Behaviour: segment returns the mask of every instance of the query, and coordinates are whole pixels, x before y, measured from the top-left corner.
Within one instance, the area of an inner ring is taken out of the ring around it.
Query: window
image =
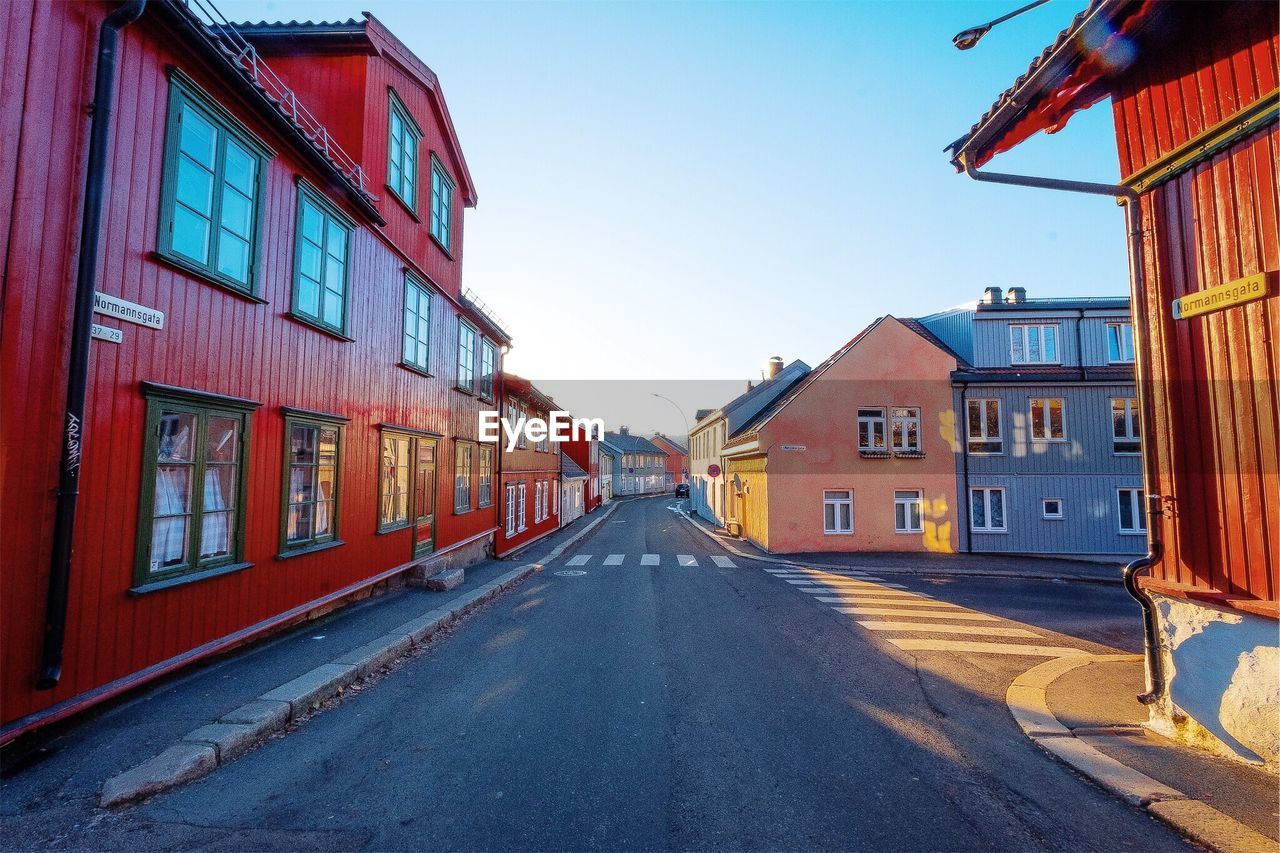
[[[418,146],[422,136],[421,130],[411,117],[403,103],[395,94],[390,93],[388,184],[393,193],[414,212],[417,205],[417,168]]]
[[[465,443],[459,442],[455,449],[455,466],[454,505],[456,513],[465,513],[471,511],[472,453],[472,445]]]
[[[886,450],[885,436],[885,413],[883,409],[875,408],[858,409],[858,445],[860,450]]]
[[[526,497],[527,491],[525,483],[522,482],[517,485],[517,514],[518,530],[522,531],[526,529]]]
[[[516,531],[516,484],[508,483],[505,488],[505,533],[507,537],[515,536]]]
[[[1034,364],[1055,363],[1059,361],[1056,344],[1058,325],[1010,325],[1011,346],[1010,350],[1011,364]]]
[[[1044,519],[1051,519],[1058,520],[1064,518],[1063,503],[1061,499],[1055,499],[1051,498],[1042,500],[1042,514]]]
[[[285,468],[282,551],[311,547],[336,539],[339,484],[339,463],[341,428],[337,422],[288,415],[285,422]]]
[[[970,522],[972,530],[978,532],[1003,532],[1007,531],[1005,516],[1005,490],[1001,488],[971,488],[970,492],[971,510]]]
[[[385,530],[404,526],[409,523],[411,476],[410,468],[412,439],[407,435],[384,433],[382,437],[382,449],[379,528]]]
[[[535,481],[535,493],[533,507],[533,521],[535,525],[541,521],[540,515],[541,503],[542,485],[542,481]]]
[[[407,274],[405,280],[403,347],[403,360],[405,364],[425,371],[429,370],[429,357],[431,314],[431,294],[429,289]]]
[[[542,502],[542,516],[544,520],[550,517],[550,495],[552,491],[552,481],[544,481],[543,487]]]
[[[292,314],[328,330],[343,334],[346,326],[347,281],[347,251],[352,229],[347,221],[305,187],[299,186],[298,215]]]
[[[892,418],[892,446],[895,451],[906,452],[920,452],[919,430],[920,426],[920,408],[893,408],[891,412]]]
[[[490,401],[494,399],[494,393],[496,370],[496,348],[494,343],[485,338],[481,338],[480,345],[480,368],[479,395],[482,399]]]
[[[472,393],[475,389],[475,367],[477,340],[477,333],[475,329],[465,322],[459,321],[459,339],[457,373],[457,387]]]
[[[558,516],[559,514],[559,491],[551,488],[553,482],[548,482],[549,489],[553,494],[553,498],[552,513]]]
[[[1146,532],[1146,514],[1144,490],[1139,488],[1122,488],[1117,491],[1119,518],[1119,529],[1122,534],[1141,534]]]
[[[432,161],[431,209],[430,218],[430,233],[446,251],[450,250],[451,219],[454,184],[445,171],[443,165],[433,156]]]
[[[895,531],[901,533],[915,533],[922,532],[922,493],[918,490],[909,490],[905,491],[895,491]]]
[[[493,449],[488,447],[480,447],[479,452],[479,474],[477,504],[481,509],[492,505],[493,483]]]
[[[1000,454],[1003,450],[1001,427],[1001,402],[997,399],[976,399],[967,401],[968,435],[968,449],[971,454]]]
[[[176,576],[238,564],[242,560],[243,510],[246,493],[249,414],[257,405],[195,392],[189,394],[168,389],[147,389],[148,394],[146,451],[141,500],[135,579],[139,587]]]
[[[528,444],[526,432],[522,428],[517,437],[517,449],[527,449]],[[531,413],[523,404],[516,404],[516,410],[519,418],[526,421],[530,417]]]
[[[1134,363],[1133,325],[1127,322],[1107,323],[1108,349],[1108,360],[1112,363]]]
[[[255,275],[261,201],[264,190],[264,173],[268,155],[233,118],[211,102],[186,78],[175,73],[171,81],[158,252],[185,268],[251,295],[257,290]]]
[[[824,533],[831,535],[852,533],[852,508],[853,494],[851,490],[828,490],[823,492],[824,520]]]
[[[1062,398],[1032,398],[1030,402],[1031,428],[1031,436],[1033,440],[1046,441],[1064,441],[1064,428],[1063,424],[1064,408],[1064,402]]]
[[[1111,402],[1113,427],[1113,452],[1117,454],[1136,454],[1141,452],[1138,414],[1136,398],[1113,398]]]

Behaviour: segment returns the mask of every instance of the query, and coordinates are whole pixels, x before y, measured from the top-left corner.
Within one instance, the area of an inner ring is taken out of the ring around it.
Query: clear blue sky
[[[975,299],[986,285],[1025,285],[1032,296],[1124,294],[1128,288],[1122,214],[1108,199],[977,184],[953,172],[941,149],[967,129],[1084,4],[1084,0],[1057,0],[995,29],[973,51],[956,51],[950,36],[1021,5],[1021,0],[978,2],[730,3],[417,3],[359,0],[218,2],[232,19],[347,18],[367,7],[438,73],[479,192],[480,205],[467,214],[464,280],[504,315],[517,340],[508,367],[536,379],[746,379],[772,354],[817,363],[878,315],[919,315]],[[1088,179],[1115,179],[1117,170],[1109,107],[1100,104],[1055,136],[1038,138],[993,162],[995,168]]]

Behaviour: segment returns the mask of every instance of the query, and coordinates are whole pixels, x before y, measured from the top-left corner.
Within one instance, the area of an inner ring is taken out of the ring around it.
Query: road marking
[[[890,616],[932,618],[941,618],[955,620],[986,621],[998,621],[997,617],[983,613],[955,612],[944,610],[921,610],[901,609],[897,607],[856,606],[852,607],[840,608],[841,612],[857,615],[876,616]],[[839,603],[848,599],[834,599]],[[944,603],[935,602],[940,606]],[[818,599],[823,602],[827,599]],[[948,604],[947,607],[956,607]]]
[[[783,579],[820,579],[824,578],[847,579],[870,579],[871,576],[858,573],[823,573],[801,572],[794,572],[792,573],[784,573],[774,574],[774,576]]]
[[[934,600],[922,595],[891,591],[880,593],[871,592],[863,593],[847,593],[836,596],[831,595],[832,590],[817,590],[812,592],[819,602],[833,603],[844,602],[852,605],[861,604],[892,606],[941,607],[957,607],[950,604]]]
[[[1058,646],[1024,645],[994,642],[929,639],[901,638],[887,641],[902,649],[909,651],[928,651],[1058,657],[1085,655],[1090,653],[1075,648]]]
[[[1037,638],[1041,635],[1021,628],[965,625],[938,623],[889,621],[858,621],[859,625],[869,630],[880,631],[927,632],[961,634],[976,636],[996,636]],[[834,609],[845,613],[850,609],[838,607]]]
[[[580,555],[575,556],[566,562],[566,566],[581,566],[587,564],[591,559],[593,555],[584,555],[580,554]]]
[[[763,571],[772,574],[777,575],[790,574],[794,574],[793,570],[781,569],[764,568]]]
[[[606,557],[603,562],[603,565],[608,566],[617,566],[622,564],[624,560],[624,555],[620,554],[611,554]]]
[[[658,566],[660,563],[660,557],[656,554],[644,554],[641,558],[641,566]]]
[[[687,567],[697,567],[698,565],[697,559],[691,555],[677,555],[678,566]]]
[[[715,565],[720,568],[736,568],[735,564],[729,557],[721,555],[714,555],[710,557]]]
[[[787,583],[799,586],[811,586],[816,585],[828,587],[834,589],[874,589],[878,588],[899,589],[906,589],[905,585],[885,582],[880,583],[850,579],[830,580],[801,580],[785,579]]]

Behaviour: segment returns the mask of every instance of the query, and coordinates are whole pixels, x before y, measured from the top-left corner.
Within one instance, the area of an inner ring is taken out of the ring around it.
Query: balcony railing
[[[462,301],[485,317],[488,322],[506,334],[510,334],[507,327],[499,315],[489,306],[472,290],[468,288],[462,295]]]

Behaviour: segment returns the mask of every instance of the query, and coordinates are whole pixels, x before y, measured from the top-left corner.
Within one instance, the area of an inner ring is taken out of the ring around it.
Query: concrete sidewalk
[[[110,782],[163,755],[168,759],[142,773],[184,782],[204,774],[314,710],[321,703],[402,656],[471,609],[540,568],[542,563],[608,514],[607,506],[537,542],[514,560],[488,560],[466,568],[466,581],[455,589],[437,592],[418,587],[404,587],[365,599],[181,673],[58,726],[5,755],[4,779],[0,784],[0,818],[54,800],[97,799],[101,791],[106,802],[126,802],[151,792],[147,778]],[[218,755],[233,744],[235,754]],[[192,738],[201,731],[207,738]]]
[[[1146,729],[1147,709],[1135,699],[1145,688],[1145,668],[1141,655],[1110,655],[1048,661],[1021,675],[1009,689],[1007,700],[1011,711],[1026,734],[1047,751],[1117,795],[1147,809],[1185,835],[1216,850],[1274,851],[1280,841],[1279,779],[1262,769],[1178,744]]]
[[[1025,555],[949,554],[914,552],[799,553],[789,554],[767,552],[747,540],[731,537],[694,513],[688,519],[729,550],[750,558],[818,568],[844,568],[870,570],[883,575],[1000,577],[1122,584],[1121,571],[1129,559],[1116,555],[1114,563]]]

